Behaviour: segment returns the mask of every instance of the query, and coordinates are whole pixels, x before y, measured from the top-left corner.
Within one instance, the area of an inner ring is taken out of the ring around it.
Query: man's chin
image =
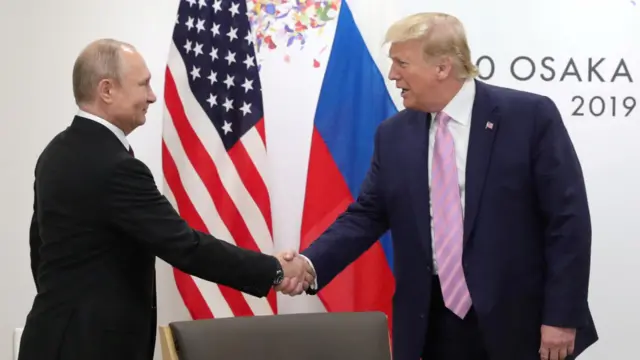
[[[407,97],[408,98],[403,98],[403,105],[406,109],[417,110],[417,106],[416,102],[412,99]]]
[[[127,132],[127,135],[133,132],[134,130],[143,125],[146,123],[146,117],[142,116],[142,117],[137,118],[130,124],[132,125],[130,130],[128,134]]]

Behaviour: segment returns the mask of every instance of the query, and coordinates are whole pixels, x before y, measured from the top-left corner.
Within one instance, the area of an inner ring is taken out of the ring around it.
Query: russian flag
[[[337,21],[336,29],[315,113],[301,228],[300,250],[302,251],[321,235],[357,196],[361,184],[369,167],[373,151],[374,133],[380,122],[396,113],[397,109],[389,94],[383,77],[360,32],[347,1],[342,1]],[[391,236],[387,233],[370,249],[340,274],[318,294],[326,310],[330,312],[353,311],[383,311],[391,319],[392,298],[395,287],[393,272]]]

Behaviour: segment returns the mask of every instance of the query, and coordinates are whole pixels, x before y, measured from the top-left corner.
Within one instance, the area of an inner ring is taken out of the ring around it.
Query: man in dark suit
[[[472,63],[463,26],[455,17],[444,14],[425,13],[407,17],[391,27],[387,34],[392,62],[389,77],[401,91],[405,109],[381,124],[376,132],[373,159],[356,201],[308,248],[301,253],[314,267],[318,279],[308,292],[314,294],[364,252],[389,229],[393,234],[396,289],[393,301],[393,360],[504,360],[565,359],[569,355],[577,356],[598,339],[587,300],[590,268],[591,228],[589,210],[581,166],[557,108],[548,97],[489,85],[475,80],[478,71]]]
[[[156,329],[155,256],[159,257],[186,273],[260,297],[266,296],[272,287],[284,292],[301,291],[306,265],[301,259],[295,263],[280,262],[280,258],[243,249],[190,228],[158,190],[148,168],[134,156],[125,136],[144,123],[147,107],[157,100],[149,84],[150,75],[143,59],[133,46],[106,38],[90,44],[79,56],[73,69],[73,89],[80,111],[69,127],[54,138],[43,151],[36,164],[34,211],[30,234],[31,264],[37,293],[23,332],[19,354],[19,360],[149,360],[153,358]]]

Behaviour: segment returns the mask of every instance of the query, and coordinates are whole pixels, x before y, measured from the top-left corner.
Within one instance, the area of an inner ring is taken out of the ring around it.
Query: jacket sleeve
[[[108,221],[115,227],[145,247],[151,252],[168,263],[184,272],[212,282],[227,286],[258,297],[266,296],[271,289],[278,266],[278,260],[272,256],[234,246],[210,235],[192,229],[179,215],[174,208],[158,190],[150,171],[143,163],[134,158],[126,158],[117,164],[108,182],[106,200]]]
[[[545,278],[543,324],[558,327],[577,328],[586,324],[588,320],[588,292],[590,272],[591,242],[592,233],[589,208],[582,170],[575,150],[556,106],[551,100],[545,97],[538,105],[536,112],[536,126],[533,153],[534,175],[538,201],[545,229],[544,236],[545,262]]]
[[[379,144],[380,126],[376,132],[374,144],[374,152],[370,166],[361,187],[358,197],[336,220],[320,237],[310,244],[308,248],[301,253],[310,263],[317,275],[316,282],[306,293],[313,295],[317,293],[342,271],[359,257],[373,245],[389,228],[385,204],[380,188],[380,151]]]
[[[37,292],[39,290],[38,277],[38,270],[40,263],[40,248],[42,244],[42,240],[39,233],[39,226],[37,220],[37,195],[35,189],[35,181],[34,184],[34,191],[33,212],[31,220],[29,234],[30,256],[30,262],[32,274]]]

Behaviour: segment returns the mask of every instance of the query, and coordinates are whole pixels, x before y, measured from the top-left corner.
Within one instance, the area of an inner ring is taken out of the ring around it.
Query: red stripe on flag
[[[163,140],[162,145],[162,166],[165,179],[176,201],[177,210],[183,218],[192,228],[204,230],[206,228],[190,200],[181,182],[177,168]],[[192,277],[179,270],[174,268],[174,275],[177,287],[190,314],[193,319],[213,318],[211,310]]]
[[[263,216],[271,235],[273,234],[272,227],[272,220],[269,193],[265,183],[245,148],[242,141],[238,141],[228,152],[229,156],[234,164],[240,178],[248,192],[255,202]]]
[[[390,330],[392,321],[392,297],[395,287],[395,280],[387,262],[382,246],[377,241],[373,246],[337,276],[318,294],[328,312],[358,311],[382,311],[388,316]],[[301,251],[305,249],[326,230],[353,200],[352,196],[324,141],[318,131],[314,128],[312,139],[303,218],[302,223]]]
[[[247,227],[245,222],[221,181],[216,165],[213,161],[197,135],[191,126],[186,116],[178,95],[174,80],[168,68],[166,69],[165,96],[167,100],[167,107],[184,148],[185,152],[191,161],[194,168],[204,183],[221,218],[229,230],[237,245],[256,251],[260,251]]]
[[[193,279],[190,275],[184,273],[176,268],[173,268],[174,276],[178,290],[191,316],[194,320],[215,318],[214,317],[206,301],[202,296],[198,287]]]
[[[266,144],[265,121],[262,117],[254,127],[258,133],[266,150]],[[278,312],[277,299],[277,295],[275,291],[271,291],[267,296],[268,301],[275,314],[279,313]],[[267,224],[270,232],[273,238],[273,228],[272,221],[270,199],[268,191],[266,197],[269,204],[267,208],[268,209],[267,216],[264,217],[269,220]],[[265,181],[261,178],[263,185]],[[267,189],[265,184],[265,190]]]
[[[242,182],[253,199],[261,212],[269,229],[269,233],[272,234],[272,225],[269,195],[266,186],[253,162],[249,156],[242,142],[238,141],[228,152],[229,156],[235,167]],[[275,292],[268,293],[267,299],[273,312],[277,314],[277,300]],[[234,316],[248,316],[253,315],[252,311],[247,303],[247,308],[237,314],[234,308]],[[255,247],[255,251],[260,251],[252,239],[246,239],[247,243],[251,242]],[[248,247],[243,245],[244,241],[240,241],[236,239],[236,243],[243,247]],[[243,296],[238,292],[230,289],[238,296]],[[232,231],[232,237],[236,237]]]
[[[219,176],[216,165],[202,144],[198,136],[194,131],[185,115],[184,108],[179,98],[173,77],[167,66],[165,77],[165,95],[166,105],[186,154],[208,191],[219,214],[238,246],[256,251],[259,250],[235,205],[223,185]],[[240,292],[223,286],[218,285],[223,295],[229,304],[232,311],[236,316],[251,316],[253,312]]]
[[[259,134],[266,151],[266,142],[265,123],[265,119],[261,118],[254,127]],[[267,296],[268,301],[275,314],[279,313],[278,312],[277,299],[277,295],[275,291],[271,291]],[[267,191],[266,196],[269,203],[268,208],[268,217],[264,217],[268,220],[268,225],[270,233],[273,239],[273,229],[271,212],[270,197]],[[260,177],[263,184],[265,180]],[[267,189],[265,184],[265,190]]]
[[[228,152],[229,156],[235,167],[242,182],[260,210],[268,227],[269,233],[272,237],[272,225],[271,208],[269,194],[266,185],[245,148],[242,141],[238,141]],[[277,314],[277,300],[275,292],[269,292],[267,299],[273,312]]]
[[[193,229],[206,233],[210,233],[201,217],[193,205],[181,181],[177,167],[166,146],[166,142],[162,141],[162,155],[163,169],[167,183],[171,189],[178,207],[178,211],[183,218]],[[213,317],[212,313],[195,282],[190,276],[181,272],[180,270],[174,269],[174,273],[179,291],[185,300],[185,304],[195,319],[194,314],[199,318],[209,318]],[[221,293],[229,305],[232,311],[236,316],[241,315],[253,315],[251,310],[243,296],[237,291],[222,285],[217,285]]]
[[[266,141],[265,122],[263,117],[257,124],[256,122],[255,128],[258,132],[266,149]]]
[[[181,216],[188,224],[193,229],[203,232],[209,232],[190,199],[183,185],[176,165],[164,141],[162,141],[162,163],[165,180],[169,186],[173,195],[176,200],[178,211]]]

